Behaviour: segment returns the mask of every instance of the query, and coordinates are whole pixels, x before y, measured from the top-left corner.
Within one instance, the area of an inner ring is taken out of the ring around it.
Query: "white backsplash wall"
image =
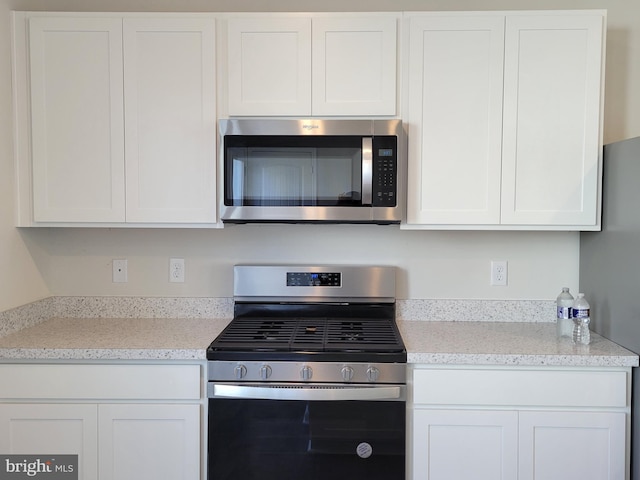
[[[22,229],[21,233],[52,294],[58,296],[232,297],[232,266],[239,263],[329,264],[370,264],[393,265],[399,267],[397,295],[398,299],[478,299],[553,300],[564,285],[575,291],[578,287],[579,234],[574,232],[470,232],[406,231],[394,226],[348,225],[239,225],[220,230],[186,229]],[[508,260],[508,285],[503,287],[490,286],[490,260]],[[185,283],[169,283],[169,257],[185,258]],[[128,283],[113,283],[111,261],[124,258],[128,259]]]
[[[4,336],[53,318],[112,318],[116,319],[129,318],[133,319],[150,318],[231,319],[233,315],[233,299],[228,297],[223,298],[201,297],[138,297],[116,296],[74,297],[57,296],[44,299],[9,310],[0,313],[0,337]],[[397,300],[396,305],[396,319],[407,321],[492,322],[555,322],[555,300],[417,300]]]

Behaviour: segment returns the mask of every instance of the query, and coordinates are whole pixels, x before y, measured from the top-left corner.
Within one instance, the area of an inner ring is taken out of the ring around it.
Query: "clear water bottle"
[[[583,293],[579,293],[573,304],[573,320],[574,324],[573,331],[573,343],[581,345],[588,345],[590,342],[590,333],[589,329],[590,317],[590,306],[585,298]]]
[[[572,338],[574,325],[572,317],[572,309],[574,302],[574,298],[569,291],[569,287],[563,287],[561,292],[557,298],[557,334],[558,338],[566,337],[567,338]]]

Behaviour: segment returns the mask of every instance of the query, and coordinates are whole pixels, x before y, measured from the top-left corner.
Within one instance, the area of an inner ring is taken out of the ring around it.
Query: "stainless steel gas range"
[[[405,435],[406,351],[395,322],[395,267],[353,266],[236,266],[234,270],[234,319],[208,348],[208,463],[210,480],[238,480],[349,479],[358,478],[394,480],[405,479]]]

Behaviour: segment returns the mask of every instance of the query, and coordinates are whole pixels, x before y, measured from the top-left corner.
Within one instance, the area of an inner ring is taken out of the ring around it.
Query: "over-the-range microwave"
[[[369,120],[335,119],[226,119],[219,122],[221,170],[222,168],[221,217],[225,223],[355,223],[389,224],[400,223],[403,213],[403,177],[406,166],[406,151],[404,130],[400,120],[373,119]]]

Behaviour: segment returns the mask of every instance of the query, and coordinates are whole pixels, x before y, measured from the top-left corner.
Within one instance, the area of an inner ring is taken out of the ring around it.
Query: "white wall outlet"
[[[184,259],[180,258],[169,258],[169,281],[173,283],[183,283],[185,280],[185,263]]]
[[[501,260],[499,261],[491,261],[491,270],[490,285],[495,286],[506,286],[508,281],[508,270],[507,266],[508,264],[506,260]]]
[[[127,259],[112,259],[112,282],[117,283],[124,283],[128,282]]]

